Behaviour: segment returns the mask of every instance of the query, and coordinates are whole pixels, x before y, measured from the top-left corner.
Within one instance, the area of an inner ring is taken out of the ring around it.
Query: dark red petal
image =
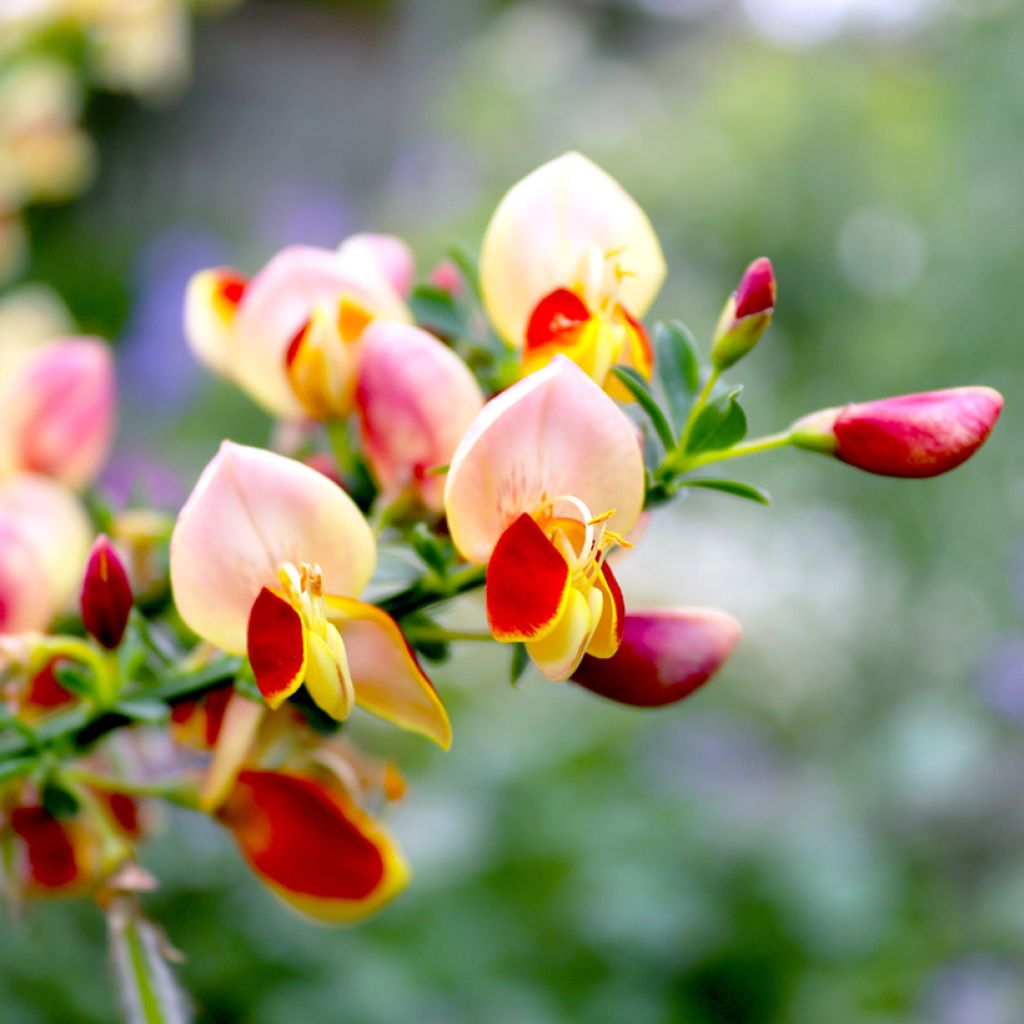
[[[123,565],[114,547],[105,535],[100,535],[95,541],[87,563],[81,595],[81,609],[84,627],[101,645],[110,650],[116,649],[122,641],[133,602],[132,590]]]
[[[506,529],[497,542],[487,567],[486,598],[488,621],[494,637],[504,641],[521,641],[537,639],[548,631],[565,605],[571,575],[570,566],[530,515],[523,513]]]
[[[673,703],[690,695],[714,675],[732,652],[740,636],[740,627],[730,615],[713,609],[666,609],[626,615],[622,642],[617,652],[608,660],[585,656],[572,679],[592,692],[617,702],[635,706],[654,707]]]
[[[616,620],[616,639],[620,646],[623,638],[626,619],[625,605],[621,589],[608,563],[604,562],[602,566],[602,572],[609,591],[614,601]]]
[[[386,863],[376,844],[361,830],[347,805],[323,786],[305,778],[272,772],[242,771],[221,815],[226,825],[232,830],[243,854],[255,872],[274,885],[290,893],[325,900],[359,901],[371,896],[384,879]]]
[[[30,882],[45,889],[57,889],[73,884],[78,878],[79,872],[74,846],[66,829],[56,817],[42,806],[16,807],[11,813],[10,819],[12,828],[25,845],[26,850]]]
[[[762,257],[752,262],[745,272],[735,293],[736,306],[734,315],[737,320],[773,310],[776,302],[776,283],[773,268],[769,259]]]
[[[301,617],[292,605],[264,586],[253,605],[248,624],[248,653],[257,684],[262,694],[273,707],[298,688],[305,665],[305,642]]]
[[[74,701],[74,695],[63,686],[57,679],[54,671],[62,659],[53,658],[30,681],[25,694],[25,705],[29,708],[48,710],[66,705]]]
[[[559,288],[542,298],[532,312],[527,325],[525,347],[527,351],[545,345],[564,331],[574,329],[589,319],[591,314],[585,303],[572,290]]]

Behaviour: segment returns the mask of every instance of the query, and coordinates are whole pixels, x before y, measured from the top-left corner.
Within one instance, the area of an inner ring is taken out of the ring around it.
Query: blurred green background
[[[416,872],[411,890],[376,920],[351,930],[327,930],[293,918],[245,872],[226,836],[199,818],[170,817],[144,860],[165,884],[146,904],[188,958],[180,970],[205,1022],[411,1024],[613,1021],[676,1024],[1014,1024],[1024,1021],[1024,575],[1017,440],[1024,403],[1019,305],[1024,284],[1024,8],[1014,1],[836,0],[305,3],[250,0],[229,15],[197,24],[190,89],[157,105],[100,93],[85,108],[101,161],[93,187],[79,202],[29,211],[32,257],[23,277],[53,283],[84,327],[118,342],[125,407],[114,474],[143,473],[153,493],[174,504],[223,436],[265,444],[270,425],[251,404],[192,364],[180,334],[181,289],[193,268],[226,261],[252,269],[286,241],[334,244],[350,230],[389,229],[409,237],[425,274],[454,240],[475,246],[502,191],[541,161],[576,147],[612,172],[649,212],[667,252],[671,274],[654,314],[683,317],[706,340],[724,298],[751,257],[771,255],[780,281],[776,327],[733,377],[743,380],[754,433],[775,429],[818,406],[964,383],[989,383],[1006,394],[1007,410],[989,446],[957,474],[922,483],[880,480],[802,452],[760,456],[737,471],[776,496],[768,510],[704,492],[658,514],[638,550],[620,565],[627,602],[720,604],[744,621],[744,643],[721,677],[687,703],[659,712],[634,712],[532,676],[510,689],[503,652],[460,654],[433,674],[452,711],[456,740],[450,755],[407,745],[411,792],[392,821]],[[0,935],[0,1016],[6,1024],[94,1024],[114,1019],[101,918],[89,905],[41,905]]]

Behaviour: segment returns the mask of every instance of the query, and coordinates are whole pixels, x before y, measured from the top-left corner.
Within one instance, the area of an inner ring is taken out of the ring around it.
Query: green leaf
[[[643,377],[634,368],[622,366],[613,366],[611,372],[631,393],[650,420],[667,452],[675,448],[675,434],[665,414],[661,409]]]
[[[77,798],[64,787],[50,780],[42,789],[42,803],[46,810],[56,817],[71,817],[77,812],[79,805]]]
[[[145,700],[123,700],[118,702],[112,710],[134,721],[150,724],[159,724],[167,719],[169,713],[168,706],[162,702]]]
[[[459,243],[450,247],[447,251],[447,256],[458,268],[468,286],[476,295],[480,294],[478,261],[474,253],[466,246]]]
[[[451,557],[450,550],[446,548],[444,542],[433,533],[427,524],[420,522],[408,531],[407,537],[412,548],[427,567],[435,571],[439,576],[444,577],[447,573],[450,566]]]
[[[737,399],[742,389],[736,387],[713,398],[700,412],[695,421],[687,445],[687,454],[726,449],[740,442],[747,433],[747,419]]]
[[[529,657],[525,645],[521,643],[513,644],[512,654],[510,661],[510,681],[513,686],[516,686],[525,672],[529,664]]]
[[[409,305],[417,323],[445,337],[456,337],[466,332],[467,328],[464,316],[455,298],[446,290],[427,285],[421,285],[414,289],[409,299]]]
[[[77,663],[61,662],[54,667],[53,672],[54,679],[63,687],[70,692],[78,696],[90,696],[94,693],[95,687],[91,674]]]
[[[718,491],[756,502],[766,506],[771,505],[771,499],[768,493],[756,487],[741,482],[723,479],[698,478],[681,481],[682,486],[703,488]]]
[[[700,388],[700,368],[698,347],[690,331],[679,321],[656,324],[654,331],[655,366],[667,401],[669,412],[678,434],[683,430],[694,399]]]

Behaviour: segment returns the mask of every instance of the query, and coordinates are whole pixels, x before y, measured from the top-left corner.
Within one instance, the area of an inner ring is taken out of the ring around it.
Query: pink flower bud
[[[444,260],[435,266],[428,276],[428,282],[434,287],[448,292],[454,296],[460,296],[464,290],[464,282],[461,272],[454,262],[450,260]]]
[[[622,642],[617,652],[606,660],[586,655],[572,677],[575,682],[594,693],[620,703],[641,707],[655,707],[674,703],[692,694],[715,674],[731,654],[741,635],[741,627],[733,617],[723,611],[703,608],[682,608],[632,612],[626,615]]]
[[[101,468],[107,456],[113,432],[115,412],[115,385],[113,361],[108,346],[96,339],[76,338],[56,341],[38,347],[20,362],[5,385],[4,403],[0,408],[0,442],[12,467],[50,476],[76,488],[91,482]]]
[[[826,452],[853,466],[878,475],[909,478],[923,478],[939,475],[955,468],[972,456],[989,436],[1002,410],[1003,398],[995,389],[980,386],[954,388],[878,400],[815,413],[798,421],[792,428],[793,443],[798,446]]]
[[[433,472],[448,466],[462,437],[483,406],[483,396],[474,377],[456,353],[427,332],[402,324],[375,322],[365,331],[361,344],[356,401],[365,451],[380,487],[390,499],[408,490],[435,512],[443,508],[444,476]]]
[[[748,266],[736,290],[726,303],[717,326],[711,354],[713,363],[719,370],[728,368],[752,350],[771,322],[776,300],[776,282],[772,265],[769,259],[763,257],[755,260]]]
[[[106,535],[100,535],[93,545],[86,568],[81,595],[81,613],[86,630],[104,647],[110,650],[116,649],[122,641],[133,602],[132,590],[120,557]]]

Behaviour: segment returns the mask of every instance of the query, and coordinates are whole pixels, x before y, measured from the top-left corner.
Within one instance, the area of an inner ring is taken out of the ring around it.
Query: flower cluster
[[[448,749],[453,725],[423,665],[444,659],[451,644],[481,638],[510,646],[513,679],[527,667],[622,704],[651,707],[677,703],[713,677],[739,641],[740,625],[724,611],[701,608],[635,609],[616,581],[611,558],[628,555],[647,511],[696,486],[764,502],[764,494],[746,483],[702,474],[702,468],[774,448],[819,452],[877,475],[920,478],[949,471],[976,451],[994,427],[1003,400],[988,387],[956,388],[812,412],[779,433],[748,440],[738,390],[721,379],[761,341],[776,311],[776,279],[768,259],[754,260],[726,302],[703,366],[695,340],[681,323],[643,323],[667,272],[658,239],[642,209],[610,176],[574,152],[528,174],[499,204],[484,235],[479,272],[463,253],[418,285],[412,252],[394,236],[362,234],[335,250],[289,247],[252,275],[217,267],[195,275],[183,303],[186,335],[195,355],[279,420],[277,451],[222,442],[169,530],[145,510],[110,511],[93,494],[89,517],[75,492],[93,481],[109,446],[114,412],[112,363],[104,344],[90,339],[4,339],[0,436],[0,640],[10,729],[0,740],[2,827],[13,839],[15,892],[93,891],[116,907],[140,885],[132,861],[157,797],[212,815],[230,832],[251,869],[291,906],[323,921],[352,921],[376,910],[401,890],[409,873],[380,816],[406,789],[397,766],[362,749],[345,726],[361,711]],[[443,604],[482,589],[481,630],[452,632],[435,615]],[[396,583],[377,572],[378,549],[402,552],[408,573]],[[143,755],[155,742],[172,746],[156,773]],[[79,616],[66,615],[77,590]]]

